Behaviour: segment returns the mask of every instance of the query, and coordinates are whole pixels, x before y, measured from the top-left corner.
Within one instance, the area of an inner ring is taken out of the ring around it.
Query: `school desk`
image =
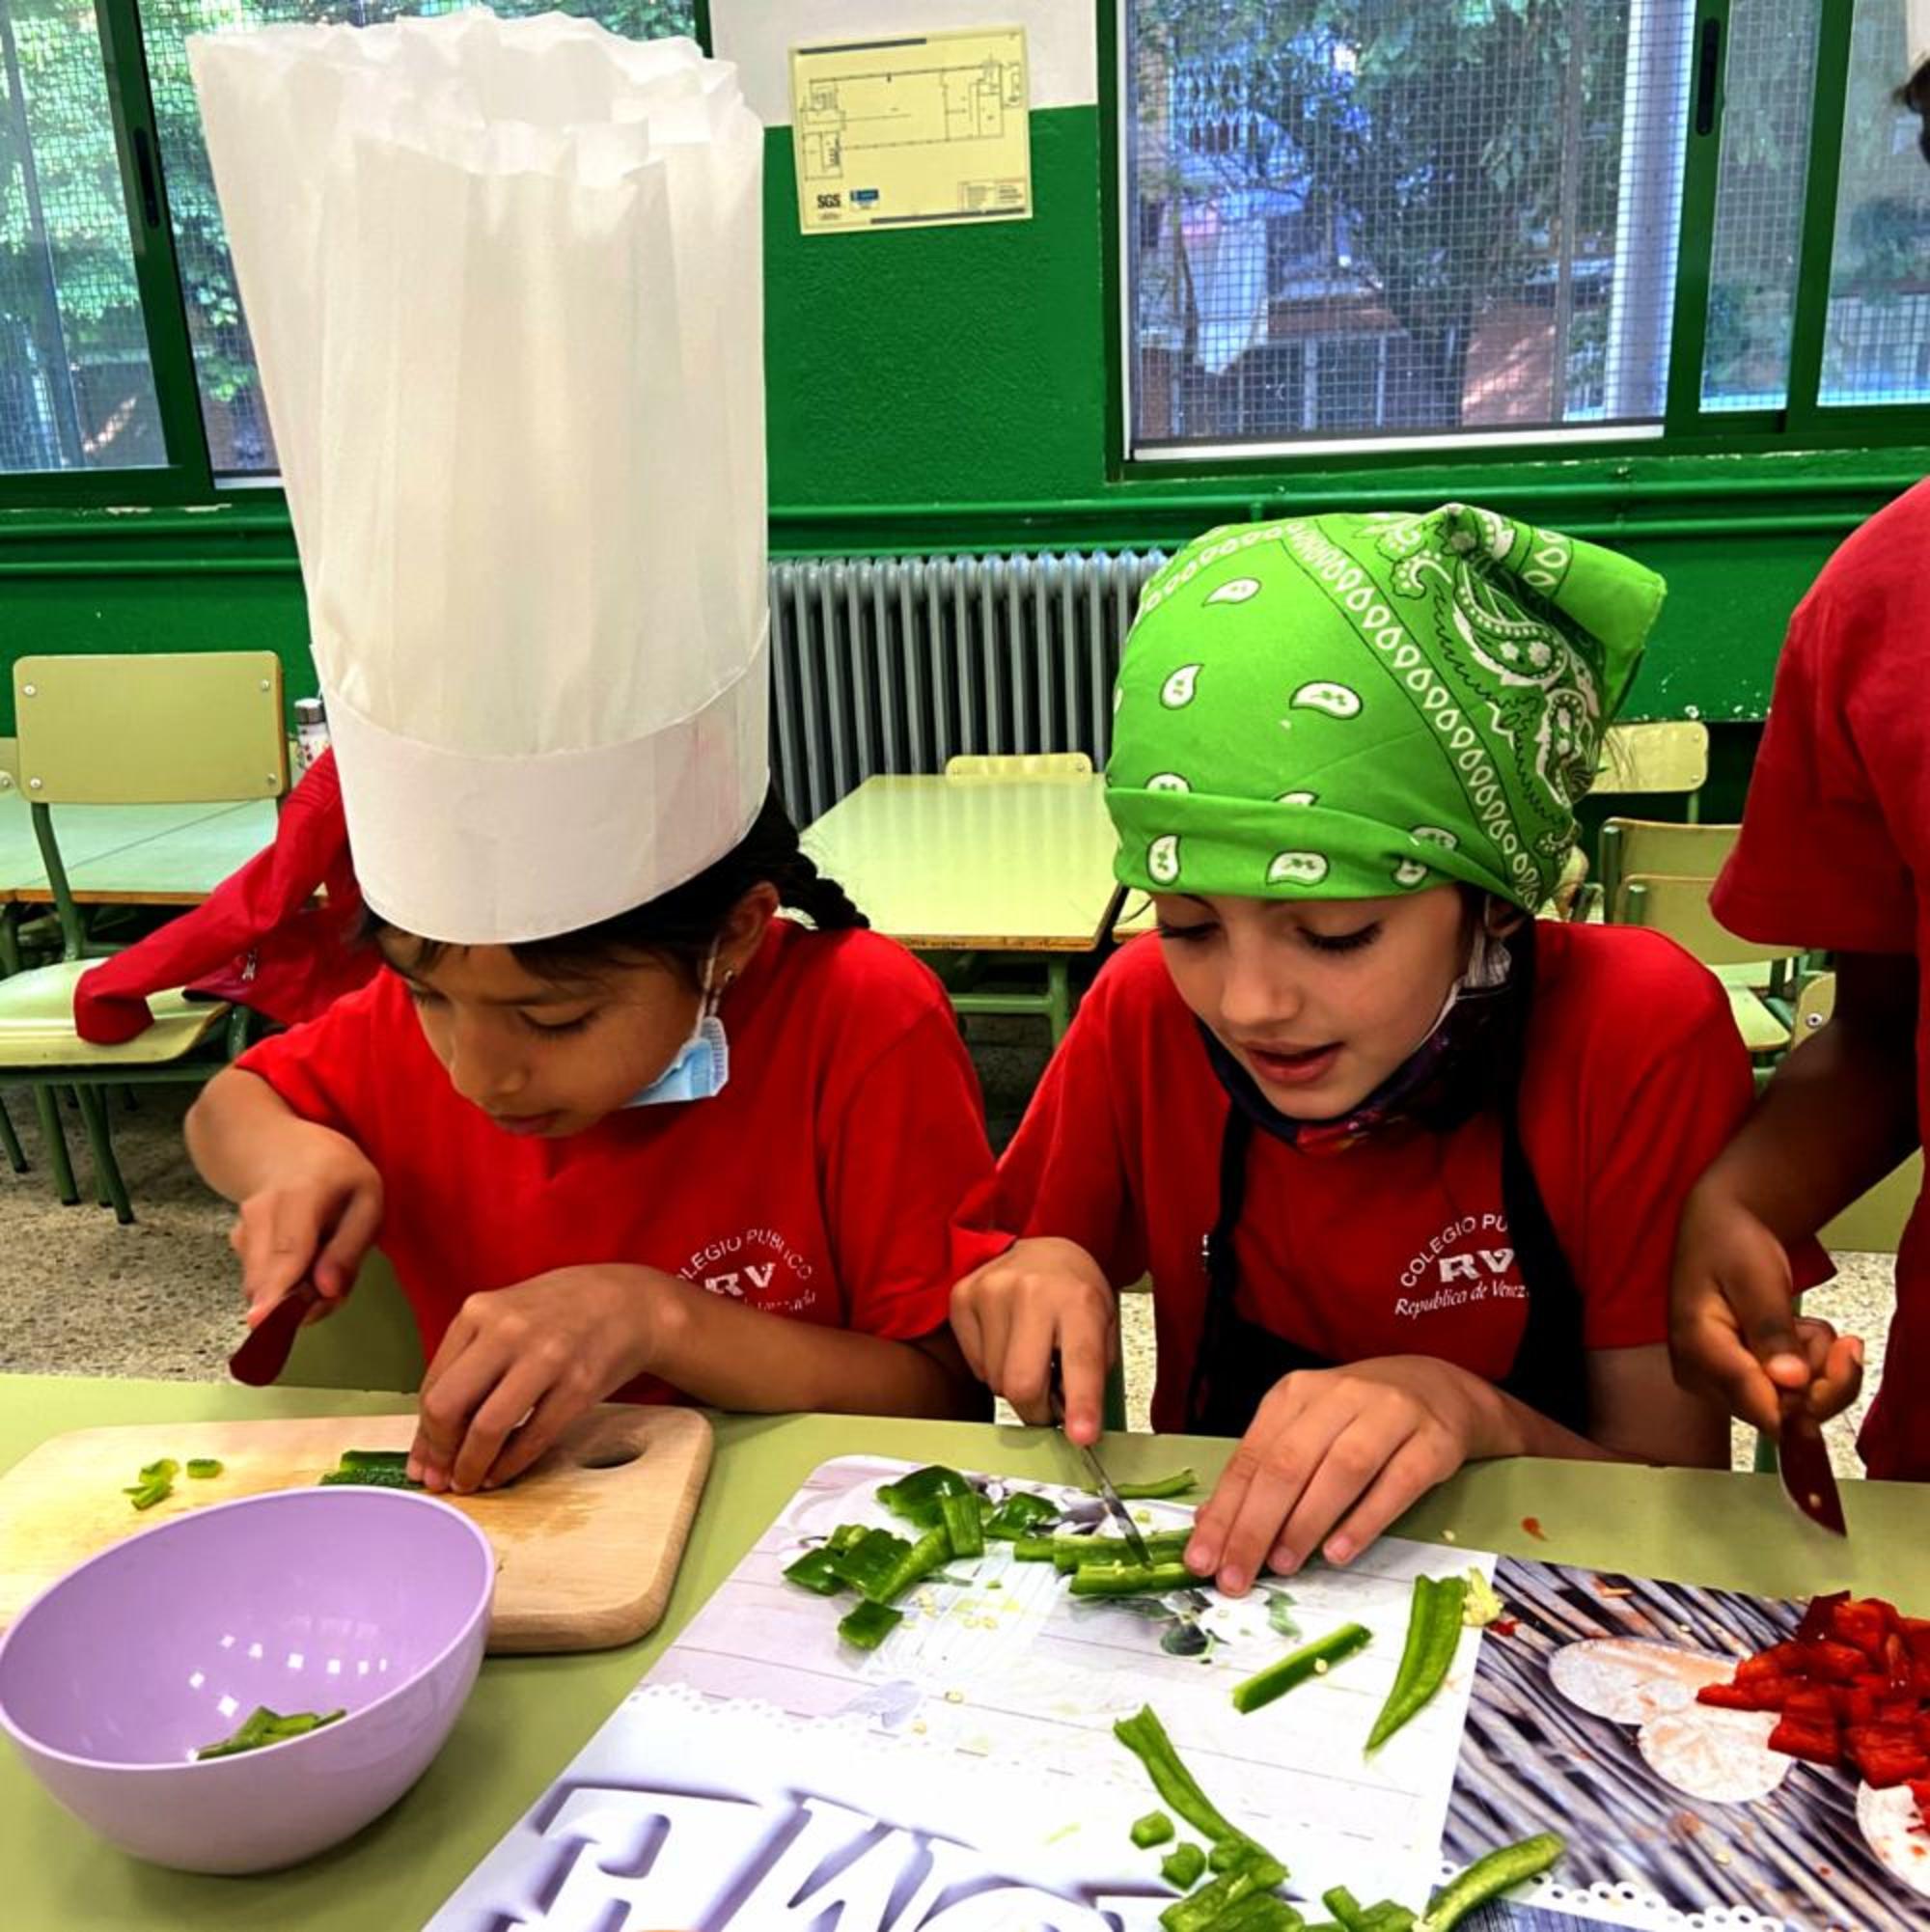
[[[56,814],[55,828],[72,895],[78,904],[195,905],[274,840],[277,809],[272,801],[255,800],[224,805],[147,808],[69,807]],[[166,818],[141,838],[105,851],[69,854],[67,820],[84,811],[145,811]],[[35,877],[14,887],[13,897],[23,902],[47,902],[52,897],[43,869],[36,866]]]
[[[1115,891],[1112,869],[1116,839],[1104,803],[1104,780],[1095,776],[1013,779],[882,776],[869,779],[808,828],[803,842],[821,869],[841,883],[877,929],[918,952],[959,956],[958,968],[943,972],[959,1011],[1042,1012],[1060,1038],[1070,1016],[1069,963],[1098,946]],[[1043,968],[1042,993],[986,993],[973,990],[974,970],[992,954],[1033,956]]]
[[[987,1425],[804,1416],[719,1419],[716,1459],[666,1617],[653,1636],[627,1649],[579,1656],[489,1659],[449,1745],[400,1805],[347,1844],[291,1871],[254,1878],[196,1878],[143,1865],[109,1848],[47,1799],[8,1748],[0,1750],[0,1851],[9,1932],[145,1932],[175,1925],[218,1932],[405,1932],[422,1925],[615,1707],[813,1469],[836,1454],[871,1452],[1041,1479],[1079,1479],[1072,1454],[1049,1432]],[[1921,1605],[1930,1599],[1930,1548],[1921,1535],[1922,1493],[1910,1485],[1846,1484],[1850,1541],[1820,1540],[1793,1516],[1775,1477],[1516,1460],[1467,1470],[1429,1498],[1399,1526],[1405,1535],[1480,1549],[1784,1595],[1846,1587]],[[152,1424],[159,1441],[172,1421],[393,1412],[397,1397],[293,1389],[250,1392],[229,1385],[0,1375],[0,1468],[60,1431],[110,1424]],[[1111,1439],[1106,1460],[1117,1478],[1144,1478],[1189,1461],[1205,1476],[1221,1468],[1228,1443],[1131,1436]]]

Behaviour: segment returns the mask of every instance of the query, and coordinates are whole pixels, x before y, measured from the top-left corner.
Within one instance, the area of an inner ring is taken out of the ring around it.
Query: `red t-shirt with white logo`
[[[1767,728],[1753,767],[1740,840],[1711,901],[1723,924],[1748,940],[1858,953],[1914,956],[1919,964],[1919,1010],[1915,1041],[1919,1120],[1930,1121],[1930,705],[1925,705],[1930,641],[1923,574],[1930,548],[1930,482],[1916,485],[1854,533],[1826,566],[1792,619],[1777,674]],[[1930,1358],[1930,1211],[1920,1196],[1896,1257],[1896,1310],[1889,1334],[1886,1374],[1858,1445],[1871,1477],[1930,1480],[1930,1404],[1909,1393],[1913,1371]]]
[[[386,1215],[378,1244],[393,1264],[431,1357],[465,1298],[573,1264],[644,1264],[770,1313],[905,1340],[944,1327],[950,1291],[949,1227],[962,1200],[992,1172],[977,1081],[947,998],[933,976],[895,943],[866,931],[817,934],[780,919],[720,1007],[731,1045],[731,1080],[714,1098],[617,1111],[580,1134],[558,1140],[510,1136],[456,1092],[427,1042],[400,978],[387,970],[314,1022],[256,1045],[237,1063],[267,1081],[295,1112],[353,1139],[384,1179]],[[648,1377],[620,1393],[623,1400],[674,1399],[664,1384]]]
[[[1519,1113],[1523,1145],[1583,1298],[1585,1347],[1619,1349],[1666,1340],[1670,1260],[1683,1198],[1747,1111],[1752,1090],[1749,1063],[1720,983],[1671,941],[1644,930],[1542,923],[1538,928],[1536,983]],[[1201,1243],[1218,1216],[1220,1150],[1229,1102],[1152,936],[1128,943],[1100,975],[989,1187],[967,1209],[957,1247],[960,1271],[988,1259],[1016,1236],[1058,1235],[1085,1246],[1117,1286],[1151,1274],[1159,1353],[1153,1426],[1179,1429],[1206,1297]],[[1236,1235],[1239,1313],[1337,1364],[1399,1354],[1431,1354],[1496,1381],[1511,1369],[1527,1313],[1502,1201],[1500,1123],[1482,1116],[1445,1135],[1393,1124],[1345,1148],[1304,1151],[1263,1133],[1253,1139],[1245,1209]]]

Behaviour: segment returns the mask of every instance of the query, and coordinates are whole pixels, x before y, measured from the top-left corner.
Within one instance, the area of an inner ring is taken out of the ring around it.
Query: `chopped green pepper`
[[[1410,1909],[1391,1900],[1383,1900],[1366,1911],[1364,1932],[1411,1932],[1417,1921],[1417,1915]]]
[[[220,1477],[224,1471],[224,1464],[216,1458],[190,1458],[186,1464],[186,1474],[192,1479],[207,1479]]]
[[[1033,1492],[1015,1491],[1008,1495],[998,1506],[984,1526],[984,1535],[995,1540],[1017,1541],[1040,1526],[1057,1520],[1061,1514],[1060,1507]]]
[[[1261,1893],[1248,1896],[1211,1922],[1210,1932],[1300,1932],[1306,1923],[1301,1915],[1287,1902],[1271,1893]]]
[[[819,1595],[828,1597],[842,1593],[849,1587],[839,1568],[839,1553],[828,1545],[807,1551],[783,1571],[785,1579]]]
[[[345,1466],[325,1473],[319,1479],[319,1486],[365,1486],[407,1491],[423,1489],[424,1485],[408,1477],[405,1468],[392,1468],[370,1466]]]
[[[229,1738],[197,1750],[195,1759],[201,1761],[233,1755],[272,1745],[338,1722],[346,1714],[342,1708],[323,1715],[312,1712],[281,1715],[265,1707],[258,1707]]]
[[[1178,1891],[1187,1891],[1197,1882],[1206,1869],[1207,1861],[1205,1852],[1198,1845],[1188,1842],[1179,1844],[1161,1861],[1161,1876]]]
[[[1468,1867],[1436,1893],[1425,1914],[1417,1922],[1419,1932],[1447,1932],[1466,1916],[1519,1884],[1549,1869],[1565,1854],[1565,1840],[1553,1834],[1543,1834],[1493,1851]]]
[[[409,1456],[407,1450],[388,1449],[349,1449],[341,1452],[338,1466],[345,1469],[390,1470],[406,1471]]]
[[[838,1626],[839,1635],[846,1642],[859,1649],[873,1651],[903,1619],[903,1613],[886,1604],[875,1601],[867,1601],[857,1606],[841,1620]]]
[[[942,1520],[942,1506],[946,1497],[976,1500],[976,1493],[963,1476],[949,1467],[934,1465],[915,1470],[894,1482],[879,1486],[876,1499],[893,1512],[925,1531],[938,1526]]]
[[[1136,1820],[1130,1829],[1130,1835],[1134,1844],[1143,1850],[1170,1841],[1175,1834],[1172,1818],[1162,1811],[1152,1811]]]
[[[1366,1742],[1367,1753],[1375,1750],[1420,1713],[1441,1689],[1455,1656],[1460,1637],[1467,1586],[1465,1577],[1434,1578],[1420,1576],[1415,1580],[1408,1632],[1395,1682]]]
[[[890,1578],[913,1547],[907,1540],[887,1530],[866,1527],[857,1538],[839,1546],[835,1540],[831,1546],[837,1572],[848,1586],[870,1600],[886,1601],[893,1592],[887,1586]]]
[[[1194,1470],[1188,1467],[1155,1479],[1138,1483],[1126,1482],[1115,1484],[1115,1494],[1123,1501],[1166,1500],[1188,1494],[1199,1485]]]
[[[1168,1932],[1205,1932],[1222,1924],[1222,1916],[1253,1894],[1270,1892],[1288,1876],[1284,1865],[1250,1840],[1242,1840],[1246,1856],[1222,1872],[1212,1883],[1164,1910],[1159,1919]]]
[[[940,1498],[940,1526],[948,1538],[950,1558],[960,1559],[981,1556],[984,1550],[984,1520],[980,1510],[980,1498],[969,1491],[964,1496],[946,1494]]]
[[[928,1532],[903,1554],[873,1588],[860,1585],[861,1592],[873,1601],[887,1603],[942,1568],[951,1556],[950,1540],[945,1530],[940,1528]]]
[[[1150,1706],[1144,1706],[1132,1717],[1115,1722],[1114,1732],[1118,1741],[1139,1757],[1166,1807],[1212,1842],[1233,1839],[1251,1843],[1211,1803],[1181,1760],[1166,1729]]]
[[[132,1507],[137,1511],[146,1511],[173,1494],[173,1482],[170,1477],[157,1477],[124,1489],[124,1493],[130,1498]]]
[[[164,1479],[171,1480],[180,1474],[179,1462],[172,1458],[160,1458],[143,1467],[140,1473],[140,1480],[144,1483]]]
[[[1014,1539],[1013,1559],[1017,1561],[1055,1561],[1058,1545],[1057,1539],[1051,1536],[1022,1535]]]
[[[1144,1595],[1159,1595],[1195,1587],[1199,1581],[1182,1561],[1156,1562],[1149,1567],[1134,1563],[1093,1563],[1081,1566],[1071,1574],[1069,1594],[1082,1598],[1115,1598]]]
[[[1361,1932],[1368,1916],[1352,1892],[1346,1887],[1336,1887],[1322,1893],[1322,1903],[1333,1918],[1347,1932]]]
[[[1357,1623],[1348,1623],[1301,1647],[1237,1685],[1232,1692],[1232,1703],[1242,1715],[1259,1709],[1310,1678],[1323,1674],[1335,1664],[1357,1653],[1370,1642],[1370,1631]]]

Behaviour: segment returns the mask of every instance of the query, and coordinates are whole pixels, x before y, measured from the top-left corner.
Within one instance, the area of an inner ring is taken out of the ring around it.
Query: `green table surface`
[[[1117,840],[1104,805],[1104,779],[1093,776],[1013,781],[883,775],[869,779],[809,827],[803,844],[822,869],[842,884],[878,930],[915,949],[962,951],[1089,952],[1094,947],[1114,890],[1112,868]]]
[[[246,1879],[194,1878],[141,1864],[111,1849],[52,1804],[10,1751],[0,1756],[0,1921],[12,1932],[120,1932],[120,1928],[261,1928],[261,1932],[407,1932],[422,1925],[562,1768],[733,1567],[812,1470],[834,1455],[863,1450],[1045,1479],[1078,1479],[1067,1450],[1045,1432],[981,1425],[806,1416],[720,1419],[716,1459],[664,1624],[648,1640],[621,1650],[581,1656],[490,1659],[446,1750],[398,1807],[345,1845],[291,1871]],[[1920,1488],[1858,1482],[1844,1485],[1852,1538],[1840,1544],[1796,1520],[1772,1477],[1522,1460],[1469,1469],[1426,1500],[1402,1526],[1406,1534],[1475,1548],[1787,1596],[1847,1586],[1930,1610],[1930,1547]],[[0,1377],[0,1468],[49,1436],[84,1426],[277,1416],[393,1412],[395,1395],[71,1378]],[[1217,1472],[1229,1445],[1128,1435],[1111,1440],[1108,1466],[1127,1480],[1167,1472],[1182,1460]],[[1537,1519],[1546,1542],[1523,1530],[1526,1517]]]
[[[200,811],[203,814],[164,828],[139,842],[88,859],[68,862],[69,884],[77,902],[197,903],[274,840],[278,816],[273,802],[258,800]]]
[[[165,837],[179,836],[208,822],[241,813],[256,814],[246,822],[259,828],[259,811],[266,810],[265,831],[259,831],[252,851],[273,833],[273,806],[216,804],[179,805],[84,805],[54,808],[53,821],[60,851],[71,877],[81,869],[119,855],[130,854]],[[27,802],[19,790],[0,787],[0,898],[27,894],[47,897],[46,873],[33,829]]]

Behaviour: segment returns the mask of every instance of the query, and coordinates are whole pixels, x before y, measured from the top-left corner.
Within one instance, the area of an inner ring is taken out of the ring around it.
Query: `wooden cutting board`
[[[500,1562],[489,1646],[492,1652],[589,1651],[627,1643],[648,1632],[661,1617],[710,1463],[713,1432],[704,1416],[686,1408],[606,1405],[581,1420],[519,1482],[499,1492],[452,1501],[490,1537]],[[185,1510],[260,1492],[315,1484],[346,1449],[406,1449],[414,1437],[415,1416],[409,1413],[383,1417],[328,1417],[90,1429],[49,1439],[0,1478],[0,1632],[47,1585],[93,1553]],[[123,1492],[145,1464],[160,1458],[213,1457],[225,1465],[219,1478],[177,1478],[174,1495],[145,1513],[134,1512]]]

